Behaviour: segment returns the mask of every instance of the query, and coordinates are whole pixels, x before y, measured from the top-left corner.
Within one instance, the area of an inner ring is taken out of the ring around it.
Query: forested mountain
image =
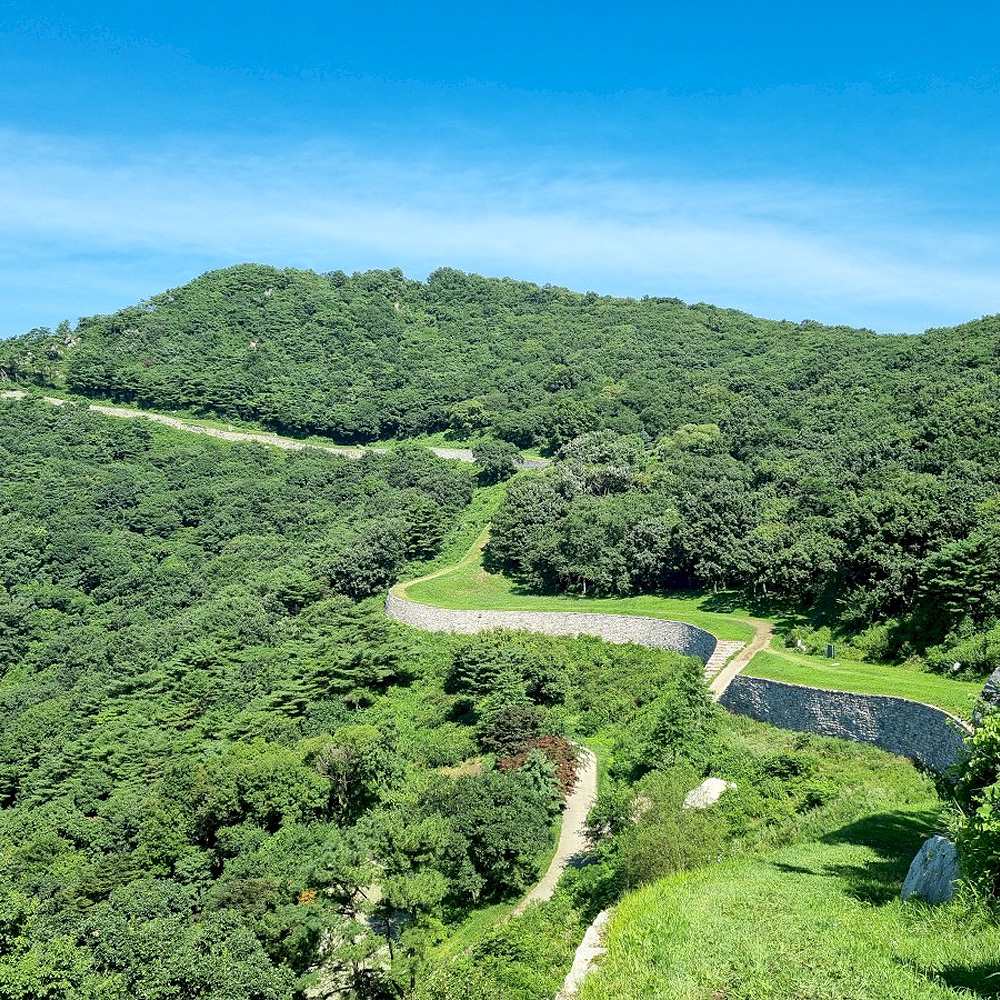
[[[418,448],[351,461],[315,451],[284,453],[256,445],[219,443],[143,423],[114,420],[71,406],[0,400],[0,996],[14,1000],[188,1000],[289,1000],[319,980],[331,994],[386,998],[410,993],[433,946],[474,908],[516,895],[536,879],[573,756],[566,736],[598,733],[620,752],[619,772],[638,775],[684,752],[684,736],[706,723],[700,663],[672,654],[495,634],[458,640],[422,634],[387,621],[381,594],[408,563],[432,553],[470,501],[473,471]]]
[[[118,313],[0,343],[0,367],[11,379],[145,404],[252,418],[288,433],[319,432],[348,442],[442,430],[539,447],[562,458],[549,475],[516,484],[495,527],[492,553],[499,563],[533,587],[619,594],[682,587],[741,590],[755,600],[777,599],[867,635],[861,644],[872,656],[899,657],[931,650],[932,661],[983,671],[999,660],[1000,633],[992,633],[1000,586],[1000,321],[995,317],[918,336],[878,336],[869,331],[760,320],[746,314],[667,299],[616,299],[441,269],[422,284],[393,271],[327,275],[247,265],[216,272]]]
[[[111,316],[83,319],[74,331],[65,325],[54,335],[41,330],[0,345],[0,368],[16,379],[151,405],[188,407],[257,419],[283,432],[314,431],[350,442],[450,428],[460,431],[482,428],[522,445],[537,443],[552,450],[583,431],[604,427],[657,435],[685,423],[724,419],[737,434],[784,413],[784,394],[818,389],[827,394],[856,383],[883,394],[882,380],[863,373],[876,357],[908,358],[905,343],[878,339],[871,332],[762,321],[745,314],[666,299],[635,301],[440,270],[423,283],[407,280],[400,271],[376,271],[350,276],[245,265],[215,272]]]
[[[217,272],[119,313],[0,343],[0,376],[14,384],[258,421],[278,430],[361,442],[444,431],[476,445],[483,469],[446,462],[410,442],[358,459],[216,441],[25,397],[0,402],[0,995],[14,999],[301,1000],[307,990],[374,998],[499,997],[477,984],[495,975],[517,985],[503,997],[552,995],[585,922],[629,887],[817,820],[825,831],[868,809],[870,762],[821,745],[786,750],[724,718],[708,704],[700,662],[660,651],[502,633],[460,638],[422,634],[387,622],[380,604],[386,587],[463,538],[467,547],[500,497],[486,560],[532,590],[614,595],[687,588],[719,592],[719,608],[741,599],[837,628],[872,659],[916,657],[938,669],[983,672],[1000,663],[1000,323],[995,318],[909,338],[769,320],[674,300],[615,299],[441,270],[420,284],[396,271],[321,275],[247,265]],[[497,930],[455,961],[434,957],[486,905],[514,898],[538,876],[580,739],[603,748],[606,784],[591,822],[601,846],[550,907]],[[708,773],[736,774],[743,797],[719,823],[681,814],[679,796]],[[477,493],[478,486],[513,474],[509,444],[546,450],[554,464]]]

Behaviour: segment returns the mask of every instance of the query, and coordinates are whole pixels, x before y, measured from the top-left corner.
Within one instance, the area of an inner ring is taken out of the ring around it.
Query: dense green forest
[[[971,436],[967,453],[934,474],[896,457],[863,464],[849,451],[850,438],[782,460],[762,456],[741,461],[733,455],[717,425],[686,425],[652,442],[608,431],[592,432],[563,447],[552,469],[512,483],[493,525],[487,560],[534,590],[620,595],[682,589],[734,591],[761,613],[801,612],[814,625],[830,625],[851,643],[844,650],[878,662],[918,657],[938,671],[984,676],[1000,665],[1000,497],[997,466],[987,459],[995,441],[978,451]],[[809,639],[809,628],[789,631],[790,641]],[[732,605],[732,596],[719,598],[718,609]]]
[[[18,382],[60,385],[76,393],[253,418],[284,432],[314,432],[351,442],[449,429],[461,432],[483,429],[523,446],[537,444],[551,451],[585,431],[607,427],[656,437],[687,423],[718,422],[749,451],[780,424],[792,435],[803,420],[820,433],[831,419],[884,405],[907,408],[894,391],[904,384],[883,370],[931,374],[943,360],[961,372],[964,360],[952,352],[965,338],[926,352],[921,341],[880,338],[868,331],[765,321],[741,313],[666,299],[617,299],[440,269],[424,283],[407,280],[399,270],[329,275],[246,265],[215,272],[118,313],[0,343],[0,367]],[[806,412],[802,399],[826,399],[827,415]],[[974,353],[971,364],[990,362]]]
[[[879,337],[869,331],[761,320],[742,313],[667,299],[616,299],[441,269],[421,284],[395,271],[320,274],[247,265],[207,274],[131,309],[0,343],[0,370],[20,384],[56,385],[80,394],[249,418],[289,433],[321,433],[347,442],[437,432],[537,447],[562,459],[549,475],[517,484],[494,530],[493,557],[531,587],[612,595],[680,588],[739,589],[755,601],[777,600],[856,634],[863,653],[882,659],[927,656],[934,665],[983,673],[1000,664],[996,609],[1000,592],[1000,320],[993,318],[913,337]]]
[[[381,607],[386,587],[471,544],[501,490],[485,561],[530,591],[609,596],[692,589],[713,594],[706,611],[742,606],[792,623],[795,642],[834,632],[848,653],[979,676],[1000,665],[1000,322],[995,318],[909,338],[780,321],[669,299],[617,299],[440,269],[422,284],[393,271],[328,275],[247,265],[216,272],[125,311],[0,342],[0,381],[262,424],[295,437],[317,433],[346,443],[400,438],[392,450],[351,461],[328,453],[226,443],[29,399],[0,401],[0,997],[16,999],[291,1000],[324,995],[431,1000],[532,1000],[555,993],[586,922],[625,892],[674,871],[810,836],[838,836],[885,812],[876,838],[907,852],[939,825],[939,802],[927,777],[871,752],[729,719],[708,701],[700,662],[660,651],[500,632],[462,638],[424,634],[388,622]],[[551,848],[580,740],[601,752],[602,794],[590,822],[597,842],[588,866],[568,872],[555,899],[473,940],[466,930],[533,884]],[[957,835],[982,894],[996,893],[1000,725],[994,716],[977,734],[972,763],[959,780]],[[740,785],[711,819],[679,809],[684,791],[712,773]],[[443,460],[405,439],[434,432],[473,445],[480,468]],[[514,474],[515,448],[539,448],[554,459],[549,469]],[[897,809],[920,811],[898,836],[891,827]]]
[[[430,554],[470,501],[473,471],[414,448],[351,462],[318,452],[284,453],[252,445],[228,445],[67,407],[0,402],[0,719],[0,995],[12,998],[290,998],[313,982],[353,986],[361,996],[398,996],[415,985],[431,948],[476,907],[517,895],[533,882],[550,845],[560,794],[573,777],[569,736],[600,733],[621,750],[620,771],[633,776],[657,767],[703,726],[707,706],[698,663],[672,654],[497,634],[460,640],[426,635],[388,623],[381,609],[381,592],[407,565]]]

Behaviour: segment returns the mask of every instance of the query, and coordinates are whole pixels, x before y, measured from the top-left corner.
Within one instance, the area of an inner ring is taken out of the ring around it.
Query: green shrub
[[[498,629],[462,638],[455,646],[447,681],[448,688],[453,691],[480,697],[493,691],[503,676],[510,674],[522,681],[525,692],[532,701],[545,705],[553,705],[565,701],[568,691],[567,665],[568,657],[565,645],[551,639],[502,629]]]
[[[851,638],[851,645],[857,649],[862,660],[876,662],[887,662],[894,659],[898,652],[898,640],[895,635],[899,627],[899,622],[894,619],[880,624],[872,625]]]
[[[554,996],[561,986],[577,945],[584,932],[584,918],[566,895],[560,895],[549,901],[529,907],[523,916],[503,924],[486,935],[467,952],[455,960],[434,969],[414,995],[413,1000],[537,1000]]]
[[[965,635],[963,631],[950,634],[944,643],[927,650],[927,664],[932,671],[943,674],[980,677],[985,677],[1000,665],[1000,625],[984,632],[975,631]]]
[[[518,754],[543,733],[545,714],[543,709],[531,702],[525,693],[522,681],[515,674],[507,672],[498,679],[495,690],[481,701],[476,708],[477,715],[476,736],[480,746],[484,751],[503,756]]]
[[[711,810],[682,809],[685,794],[700,782],[700,774],[692,767],[680,766],[666,773],[652,772],[636,785],[631,801],[632,821],[619,832],[614,851],[620,884],[625,888],[632,888],[658,879],[668,874],[700,865],[717,858],[724,853],[727,828]]]
[[[972,884],[993,896],[1000,896],[1000,712],[987,715],[969,743],[969,758],[958,770],[955,788],[955,833],[964,874]]]

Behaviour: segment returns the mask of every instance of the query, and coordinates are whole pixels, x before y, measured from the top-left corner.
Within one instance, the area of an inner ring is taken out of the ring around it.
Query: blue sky
[[[1000,7],[971,0],[951,9],[943,3],[622,3],[263,4],[258,2],[154,5],[6,0],[0,20],[0,336],[126,305],[214,268],[248,260],[325,270],[399,266],[418,279],[442,265],[614,294],[660,294],[742,308],[763,315],[911,332],[1000,311],[1000,55]]]

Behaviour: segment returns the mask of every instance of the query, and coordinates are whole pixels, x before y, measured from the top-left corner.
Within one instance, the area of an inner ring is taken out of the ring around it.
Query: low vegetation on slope
[[[934,910],[921,903],[900,904],[897,896],[909,863],[924,838],[943,829],[948,817],[930,779],[908,762],[869,747],[779,730],[746,719],[718,714],[693,754],[658,761],[651,770],[635,771],[627,757],[606,756],[608,777],[592,821],[598,840],[590,863],[566,873],[556,898],[518,920],[483,935],[463,956],[433,967],[418,995],[423,1000],[530,1000],[554,996],[568,967],[572,944],[599,909],[617,903],[608,937],[609,951],[585,985],[584,999],[678,997],[688,1000],[884,1000],[919,1000],[957,996],[964,988],[979,996],[1000,995],[990,976],[1000,961],[1000,929],[990,908],[969,898]],[[737,784],[705,812],[682,809],[684,794],[709,772]]]
[[[1000,995],[1000,985],[990,978],[1000,967],[1000,931],[988,911],[956,904],[936,910],[919,903],[901,903],[896,897],[910,857],[926,828],[920,815],[900,810],[862,819],[817,841],[800,844],[758,859],[738,861],[668,878],[625,899],[612,920],[607,937],[608,953],[581,990],[581,1000],[646,1000],[650,998],[756,1000],[835,998],[839,1000],[921,1000]]]
[[[751,854],[669,876],[624,898],[608,928],[606,956],[582,988],[581,1000],[644,1000],[655,995],[691,1000],[775,1000],[779,997],[848,1000],[941,1000],[948,997],[1000,997],[1000,926],[996,918],[996,896],[1000,878],[1000,841],[995,809],[1000,787],[1000,714],[988,717],[971,743],[971,754],[942,803],[912,765],[876,751],[829,741],[817,741],[741,724],[746,759],[758,757],[761,745],[778,742],[805,748],[807,756],[837,760],[837,765],[820,784],[819,805],[776,821],[763,837],[750,836]],[[956,833],[964,875],[955,901],[934,907],[917,900],[901,902],[898,891],[920,841],[948,825]],[[739,790],[727,794],[713,810],[734,810]]]
[[[780,998],[855,1000],[935,1000],[961,996],[1000,997],[1000,932],[993,900],[1000,868],[993,804],[997,802],[1000,716],[991,717],[975,738],[970,762],[959,775],[956,805],[949,785],[943,802],[913,765],[870,748],[784,733],[734,718],[725,723],[734,755],[720,770],[740,783],[700,820],[723,847],[714,858],[703,849],[696,869],[672,874],[625,897],[608,926],[606,955],[582,988],[580,1000],[641,1000],[660,996],[690,1000],[776,1000]],[[957,829],[965,879],[954,902],[934,908],[918,900],[902,903],[898,895],[910,862],[924,838],[948,827]],[[775,786],[803,805],[781,811]],[[646,881],[656,865],[637,866]],[[760,780],[769,771],[776,784]]]

